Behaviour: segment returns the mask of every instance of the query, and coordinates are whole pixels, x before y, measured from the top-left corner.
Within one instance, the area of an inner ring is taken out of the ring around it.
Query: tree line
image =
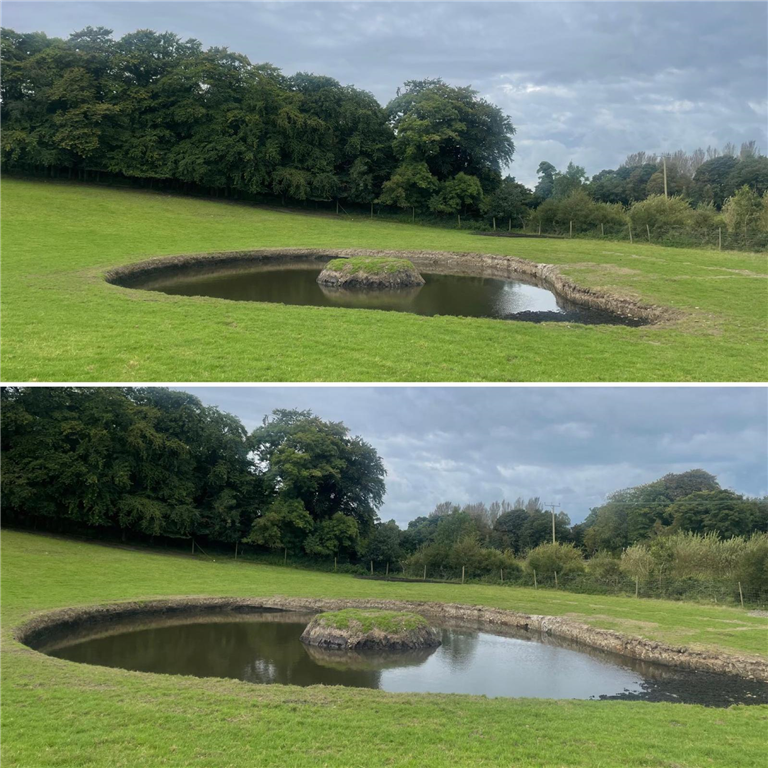
[[[144,180],[147,184],[235,197],[273,195],[294,201],[340,200],[360,204],[380,203],[420,212],[447,213],[478,211],[482,199],[501,186],[501,169],[512,160],[514,128],[509,118],[469,87],[453,87],[438,79],[408,81],[385,108],[371,94],[322,75],[301,72],[289,77],[270,64],[252,64],[246,56],[218,47],[204,49],[199,40],[183,40],[173,33],[139,30],[114,40],[110,29],[88,27],[64,39],[2,29],[2,159],[6,168],[88,180],[110,176]]]
[[[719,582],[724,594],[732,594],[738,574],[747,591],[768,598],[768,499],[751,499],[721,487],[714,476],[700,469],[665,476],[651,483],[614,492],[581,523],[573,525],[566,513],[546,510],[538,498],[459,505],[446,501],[401,529],[395,521],[380,521],[379,512],[385,493],[385,468],[375,449],[340,423],[325,421],[308,411],[276,410],[249,434],[239,419],[187,393],[160,388],[4,387],[0,395],[3,525],[78,535],[93,534],[137,542],[195,540],[205,548],[228,552],[241,545],[256,554],[273,552],[308,565],[340,566],[353,571],[384,571],[419,578],[465,579],[548,584],[594,590],[645,583],[671,586],[669,578],[693,580],[678,589],[682,596],[695,594],[702,579]]]

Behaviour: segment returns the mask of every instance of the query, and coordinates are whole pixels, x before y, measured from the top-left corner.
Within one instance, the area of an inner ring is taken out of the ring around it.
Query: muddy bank
[[[359,608],[412,611],[428,618],[477,622],[488,627],[511,627],[565,639],[618,655],[688,670],[736,676],[768,683],[768,659],[740,654],[719,654],[714,652],[673,646],[608,630],[595,628],[568,618],[526,614],[512,611],[468,605],[384,600],[353,600],[273,597],[269,598],[186,598],[140,602],[130,602],[99,606],[63,609],[40,614],[14,629],[14,638],[36,650],[65,639],[70,634],[81,634],[90,627],[95,631],[102,631],[112,623],[120,623],[128,619],[145,619],[152,616],[175,617],[191,612],[207,614],[225,612],[244,614],[271,609],[314,612]]]
[[[507,256],[466,252],[398,251],[343,249],[289,249],[266,249],[161,257],[118,267],[107,272],[104,276],[108,283],[129,288],[140,287],[143,282],[174,276],[189,268],[221,268],[251,265],[282,264],[303,261],[323,262],[335,258],[350,258],[356,256],[409,259],[418,268],[429,268],[436,272],[441,269],[458,270],[461,274],[508,279],[526,279],[533,284],[546,288],[571,303],[634,320],[639,323],[656,323],[673,321],[682,315],[671,308],[641,303],[634,299],[580,286],[561,274],[559,266]]]

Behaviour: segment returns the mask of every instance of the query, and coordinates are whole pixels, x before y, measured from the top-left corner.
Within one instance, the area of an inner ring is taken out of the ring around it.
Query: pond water
[[[470,626],[441,624],[442,646],[415,652],[342,652],[306,646],[299,639],[312,614],[287,612],[270,612],[240,617],[229,615],[170,623],[152,623],[93,636],[44,650],[52,656],[76,662],[147,672],[237,679],[253,683],[307,686],[320,684],[369,688],[395,692],[463,693],[499,697],[526,697],[571,699],[620,698],[692,702],[724,707],[735,702],[768,703],[768,684],[754,683],[724,676],[683,672],[519,631],[489,632]]]
[[[442,315],[535,321],[560,321],[600,324],[639,325],[643,322],[567,303],[545,288],[521,280],[452,274],[440,274],[419,268],[426,282],[422,287],[392,290],[345,290],[318,285],[317,278],[323,268],[321,263],[314,261],[233,268],[190,267],[165,276],[146,279],[132,286],[174,295],[205,296],[240,301],[281,303],[293,305],[387,310],[429,316]]]

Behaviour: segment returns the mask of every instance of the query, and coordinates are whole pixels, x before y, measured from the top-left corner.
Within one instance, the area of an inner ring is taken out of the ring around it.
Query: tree
[[[673,520],[675,529],[703,534],[714,533],[724,539],[748,534],[755,530],[758,522],[759,510],[757,503],[729,490],[717,489],[696,492],[683,497],[670,506],[668,511]]]
[[[534,191],[535,195],[542,200],[546,200],[552,196],[554,188],[554,182],[557,171],[554,165],[546,161],[542,161],[539,165],[537,171],[539,179]]]
[[[352,553],[359,538],[367,536],[373,529],[384,494],[384,467],[376,451],[359,437],[350,437],[348,429],[341,422],[324,422],[309,411],[277,410],[249,438],[268,495],[272,500],[265,517],[277,514],[277,518],[265,522],[255,521],[252,534],[265,540],[260,532],[267,526],[272,540],[277,541],[275,531],[283,531],[283,521],[289,522],[292,537],[291,546],[313,554]],[[312,528],[307,527],[307,520],[311,521]],[[289,545],[280,539],[282,547]]]
[[[757,229],[761,226],[764,211],[763,200],[757,193],[745,185],[735,192],[726,202],[723,208],[723,217],[730,231],[736,233],[746,233]]]
[[[584,168],[576,165],[570,161],[564,173],[556,172],[554,178],[551,197],[554,199],[562,199],[567,197],[581,188],[585,181],[586,175]]]
[[[498,189],[485,199],[485,215],[490,218],[495,218],[501,221],[510,220],[517,224],[525,221],[533,203],[533,194],[523,185],[515,181],[514,177],[506,176]]]
[[[431,210],[441,213],[456,213],[465,212],[467,208],[478,209],[483,197],[483,191],[479,180],[462,172],[440,184],[439,192],[430,199],[429,206]]]
[[[365,558],[380,563],[395,563],[400,561],[403,555],[402,543],[403,533],[393,519],[385,523],[377,524],[366,545]]]

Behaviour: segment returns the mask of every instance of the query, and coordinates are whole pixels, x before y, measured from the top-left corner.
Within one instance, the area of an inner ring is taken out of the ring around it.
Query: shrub
[[[549,543],[551,544],[541,544],[529,552],[526,561],[527,569],[531,572],[535,571],[543,578],[551,578],[556,572],[558,577],[582,574],[585,569],[583,557],[580,551],[575,548],[573,544]]]
[[[666,198],[662,195],[653,195],[644,200],[634,203],[627,212],[633,228],[638,232],[645,231],[647,226],[653,232],[659,233],[664,230],[674,227],[692,227],[695,217],[693,210],[687,201],[680,197],[674,197]]]

